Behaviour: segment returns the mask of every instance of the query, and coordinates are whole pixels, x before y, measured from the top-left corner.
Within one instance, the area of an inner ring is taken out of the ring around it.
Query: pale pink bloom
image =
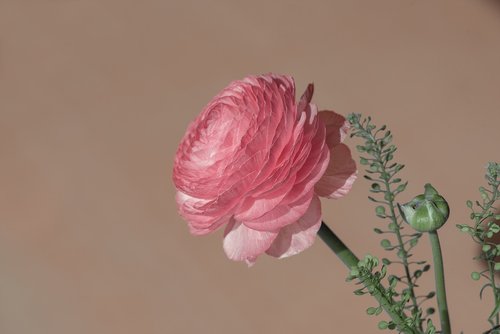
[[[176,153],[173,175],[173,180],[177,189],[176,199],[180,213],[188,223],[191,233],[197,235],[207,234],[225,225],[223,248],[230,259],[253,264],[258,256],[264,253],[280,258],[297,254],[312,245],[321,224],[321,204],[318,196],[330,198],[340,198],[350,190],[356,177],[356,167],[348,147],[341,143],[345,137],[349,127],[344,117],[331,111],[317,111],[316,105],[311,103],[314,85],[309,85],[297,105],[295,101],[295,85],[293,77],[269,74],[260,76],[252,76],[233,82],[215,97],[189,126]]]

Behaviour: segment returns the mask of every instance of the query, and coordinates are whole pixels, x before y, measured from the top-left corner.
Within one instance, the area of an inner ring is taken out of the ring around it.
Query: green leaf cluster
[[[469,200],[465,203],[471,211],[470,217],[472,224],[458,224],[457,226],[461,231],[470,235],[475,243],[477,243],[481,250],[481,254],[474,259],[484,261],[487,265],[487,269],[480,272],[471,272],[471,278],[478,281],[482,279],[485,282],[480,290],[480,299],[483,295],[483,292],[487,289],[492,289],[494,304],[488,320],[492,328],[485,333],[500,334],[500,287],[496,281],[495,272],[500,270],[500,236],[496,236],[500,231],[500,216],[495,203],[500,200],[500,182],[499,178],[500,174],[500,164],[495,162],[491,162],[487,165],[485,177],[487,183],[487,187],[479,186],[479,191],[481,199],[474,202]]]
[[[357,266],[352,268],[347,279],[348,281],[357,280],[357,284],[363,286],[353,292],[357,295],[369,294],[376,297],[380,301],[378,305],[367,308],[366,313],[370,315],[378,316],[384,310],[390,315],[392,320],[387,321],[383,320],[378,323],[378,328],[382,329],[397,330],[403,333],[421,333],[432,334],[436,332],[431,320],[427,320],[427,327],[425,331],[419,329],[422,317],[420,313],[414,313],[410,316],[406,315],[407,304],[411,297],[409,290],[405,287],[400,293],[396,288],[401,281],[397,276],[387,274],[387,264],[382,261],[382,263],[375,257],[367,254],[363,259],[358,262]],[[430,292],[425,298],[432,298],[435,294]],[[382,284],[382,280],[386,280],[388,284],[387,288]],[[427,314],[435,313],[433,309],[428,309]]]
[[[392,264],[401,264],[404,269],[404,275],[400,276],[390,275],[389,288],[382,293],[387,293],[387,298],[399,298],[397,302],[402,312],[410,311],[413,326],[417,329],[419,333],[424,333],[423,324],[427,322],[427,329],[432,328],[432,322],[426,321],[428,315],[433,314],[433,309],[423,312],[421,306],[423,302],[434,297],[434,292],[418,297],[416,293],[417,281],[431,267],[424,261],[411,261],[413,247],[417,245],[423,233],[418,232],[404,232],[406,226],[398,213],[396,198],[406,189],[408,182],[403,182],[398,173],[403,169],[404,165],[393,161],[397,147],[392,143],[393,135],[386,125],[378,127],[373,123],[371,117],[362,118],[361,114],[350,114],[348,118],[351,128],[351,137],[356,137],[363,140],[363,144],[356,146],[360,156],[360,164],[366,167],[364,178],[371,182],[370,189],[372,195],[367,198],[376,204],[375,209],[375,215],[387,222],[385,228],[374,228],[374,232],[384,236],[380,243],[383,249],[394,252],[395,256],[391,259],[387,258],[382,259],[383,266],[380,275],[384,276],[388,266]],[[394,329],[388,323],[379,324],[379,328]],[[377,315],[378,308],[369,311]],[[374,279],[382,278],[374,274]],[[400,283],[396,288],[396,283]]]

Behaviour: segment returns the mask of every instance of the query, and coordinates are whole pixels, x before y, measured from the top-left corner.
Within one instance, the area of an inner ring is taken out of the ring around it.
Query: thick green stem
[[[318,235],[346,266],[350,269],[357,266],[359,259],[338,237],[324,222],[322,222]]]
[[[434,265],[436,293],[439,312],[441,325],[441,333],[446,334],[451,334],[451,328],[448,310],[446,294],[443,262],[441,249],[438,235],[437,231],[430,231],[429,234],[432,249]]]
[[[318,234],[326,244],[349,269],[357,266],[359,260],[356,256],[338,237],[323,221]],[[394,302],[386,297],[379,287],[372,287],[373,295],[393,321],[401,332],[411,334],[418,334],[418,332],[407,325],[405,321],[407,317],[395,311],[391,306]]]

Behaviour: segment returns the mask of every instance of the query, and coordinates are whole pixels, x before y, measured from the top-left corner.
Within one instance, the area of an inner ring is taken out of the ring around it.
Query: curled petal
[[[345,117],[332,111],[320,111],[318,114],[320,120],[325,124],[326,128],[326,142],[329,147],[332,148],[342,142],[345,138],[350,127],[349,122],[345,118]]]
[[[275,257],[282,258],[291,256],[301,252],[311,246],[314,242],[318,231],[321,225],[321,204],[319,198],[315,195],[312,200],[307,212],[296,222],[285,227],[280,230],[278,235],[266,253]]]
[[[298,108],[299,111],[303,110],[307,104],[308,104],[311,102],[314,91],[314,84],[312,83],[310,83],[302,95],[299,101]]]
[[[226,226],[224,233],[223,249],[228,257],[229,258],[236,261],[246,261],[249,265],[254,263],[257,257],[265,252],[270,246],[279,233],[276,231],[267,232],[252,230],[254,229],[249,228],[240,222],[233,220]]]
[[[357,177],[357,172],[356,165],[351,155],[350,149],[344,144],[338,144],[330,151],[330,161],[325,173],[315,186],[315,191],[317,195],[324,197],[336,199],[345,196],[350,190]]]

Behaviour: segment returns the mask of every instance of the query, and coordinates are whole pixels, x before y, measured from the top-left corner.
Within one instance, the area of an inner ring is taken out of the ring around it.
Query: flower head
[[[318,111],[316,105],[312,104],[313,84],[309,85],[299,101],[295,103],[295,84],[292,77],[270,74],[259,76],[252,76],[233,82],[219,93],[189,126],[178,148],[174,162],[173,180],[177,190],[176,198],[179,212],[187,222],[192,234],[201,235],[212,232],[225,224],[223,248],[230,259],[254,263],[257,257],[264,253],[277,257],[287,257],[302,251],[313,243],[321,222],[321,204],[318,197],[338,198],[344,196],[350,189],[356,177],[356,167],[348,147],[341,143],[348,129],[348,124],[343,116],[330,111]]]

